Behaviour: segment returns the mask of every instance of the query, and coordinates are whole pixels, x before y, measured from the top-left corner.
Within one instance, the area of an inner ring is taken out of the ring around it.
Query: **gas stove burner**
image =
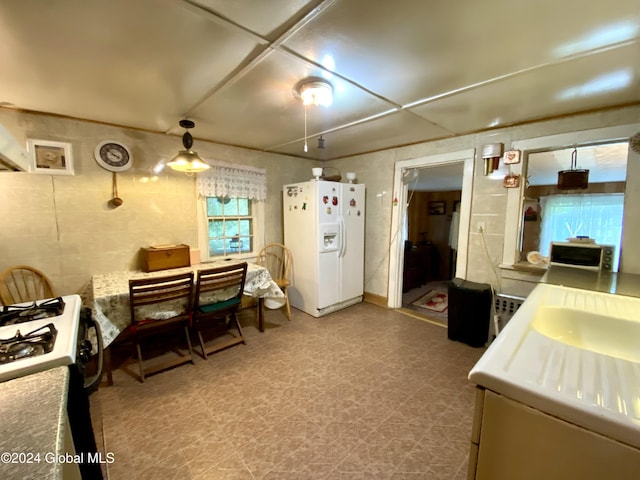
[[[0,364],[4,364],[23,359],[45,354],[51,352],[54,347],[57,331],[52,322],[46,325],[24,335],[22,335],[18,329],[14,337],[6,339],[0,339]]]
[[[0,326],[4,326],[52,317],[61,315],[64,311],[65,303],[60,296],[49,300],[37,302],[37,301],[27,305],[11,305],[2,307],[0,314]]]
[[[9,346],[6,357],[0,356],[0,363],[6,363],[24,358],[40,355],[46,352],[42,344],[27,342],[18,342]]]

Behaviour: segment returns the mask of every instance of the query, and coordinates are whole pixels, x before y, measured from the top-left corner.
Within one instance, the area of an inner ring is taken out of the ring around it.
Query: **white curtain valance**
[[[216,161],[210,161],[206,161],[211,165],[210,169],[197,175],[197,184],[198,194],[202,196],[243,198],[247,198],[262,201],[266,199],[267,188],[266,181],[266,170],[254,167]]]

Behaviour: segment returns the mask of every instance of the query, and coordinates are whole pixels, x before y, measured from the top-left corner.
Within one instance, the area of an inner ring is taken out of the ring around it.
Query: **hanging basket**
[[[561,190],[586,189],[588,188],[589,169],[576,169],[577,159],[577,149],[574,149],[571,156],[571,168],[568,170],[563,170],[558,172],[557,188]]]
[[[580,189],[587,189],[588,187],[589,170],[583,169],[575,169],[571,170],[558,171],[558,179],[557,188],[561,190]]]

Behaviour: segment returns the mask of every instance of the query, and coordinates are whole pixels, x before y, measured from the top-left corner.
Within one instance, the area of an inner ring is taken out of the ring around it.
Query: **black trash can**
[[[492,299],[492,287],[488,284],[478,283],[465,280],[456,278],[448,283],[448,339],[462,342],[474,347],[480,347],[485,345],[488,340]]]

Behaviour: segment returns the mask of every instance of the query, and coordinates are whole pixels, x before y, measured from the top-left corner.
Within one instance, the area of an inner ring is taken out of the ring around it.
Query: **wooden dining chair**
[[[192,299],[194,280],[193,271],[188,273],[140,279],[129,279],[129,291],[131,318],[132,322],[129,331],[135,344],[139,365],[140,379],[143,383],[146,376],[189,362],[194,363],[193,355],[189,332],[192,320]],[[182,327],[185,335],[188,351],[188,356],[178,352],[178,356],[167,359],[154,366],[146,368],[143,365],[143,359],[141,345],[143,339],[174,329]]]
[[[228,265],[198,271],[196,283],[193,316],[193,327],[197,333],[202,351],[202,355],[205,360],[207,355],[240,343],[246,343],[240,323],[237,317],[237,313],[240,308],[246,278],[247,262]],[[201,331],[205,329],[215,329],[231,338],[213,341],[206,348]],[[232,334],[230,327],[237,329],[237,335]]]
[[[6,269],[0,275],[0,300],[2,304],[9,305],[57,297],[50,281],[44,273],[37,269],[26,265],[18,265]]]
[[[266,268],[274,281],[285,295],[285,303],[287,320],[291,320],[291,310],[287,292],[287,288],[291,285],[291,278],[292,264],[293,260],[291,251],[284,245],[277,243],[268,243],[259,252],[257,256],[256,263]]]

